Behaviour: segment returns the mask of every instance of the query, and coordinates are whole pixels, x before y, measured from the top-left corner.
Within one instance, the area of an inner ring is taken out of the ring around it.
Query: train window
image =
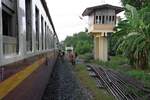
[[[52,44],[51,42],[52,46],[51,46],[53,49],[53,34],[51,32],[51,40]]]
[[[45,49],[47,49],[47,25],[45,21]]]
[[[36,6],[35,11],[36,14],[35,15],[36,19],[35,17],[36,20],[35,24],[36,22],[36,47],[39,51],[39,10]]]
[[[53,48],[53,36],[51,31],[51,48]]]
[[[31,0],[27,0],[25,1],[26,5],[26,37],[27,47],[27,51],[32,51],[32,13]]]
[[[44,33],[43,25],[44,27],[43,22],[43,16],[41,16],[41,35],[42,47],[42,51],[44,48],[44,35],[43,37]]]
[[[8,36],[13,36],[12,31],[12,15],[9,14],[3,10],[2,12],[3,24],[3,35]]]
[[[49,27],[47,25],[47,47],[49,50]]]
[[[46,38],[47,50],[49,47],[49,41],[48,43],[49,37],[49,28],[47,24],[47,36],[46,34],[47,38]]]
[[[16,21],[17,17],[14,9],[12,9],[12,10],[8,8],[4,5],[2,5],[2,20],[3,30],[2,28],[3,32],[2,30],[3,34],[3,54],[5,55],[16,54],[18,49],[18,41],[17,43],[18,37],[17,39],[18,35],[17,26]]]
[[[52,48],[52,38],[51,29],[50,32],[50,48]]]
[[[50,31],[50,50],[52,47],[52,41],[51,30]]]
[[[54,48],[54,37],[52,33],[52,48]]]
[[[50,50],[50,30],[48,26],[48,47]]]

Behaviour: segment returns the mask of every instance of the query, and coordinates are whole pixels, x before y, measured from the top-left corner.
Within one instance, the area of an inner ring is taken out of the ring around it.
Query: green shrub
[[[96,60],[92,62],[100,65],[101,65],[105,67],[108,67],[114,69],[118,69],[121,65],[125,64],[129,63],[128,62],[127,58],[126,58],[122,56],[115,56],[111,57],[111,60],[109,61],[105,61],[107,62]]]
[[[117,64],[115,65],[120,65],[127,64],[128,63],[128,59],[126,57],[120,56],[113,56],[109,62],[110,63]]]
[[[128,75],[132,77],[134,77],[140,80],[143,79],[145,79],[145,75],[144,71],[136,70],[131,70],[127,72],[127,76]]]
[[[82,59],[84,59],[85,62],[90,62],[90,60],[93,60],[93,54],[91,53],[86,53],[83,55],[78,56]]]

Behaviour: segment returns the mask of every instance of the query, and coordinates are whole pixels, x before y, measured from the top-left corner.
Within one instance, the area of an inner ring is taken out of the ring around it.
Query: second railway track
[[[112,94],[115,98],[117,100],[143,100],[143,97],[140,96],[136,93],[139,92],[143,91],[143,92],[145,96],[146,95],[150,93],[149,91],[144,91],[145,90],[144,88],[142,89],[137,87],[133,84],[132,84],[127,80],[119,75],[119,74],[114,72],[111,70],[105,69],[101,67],[97,67],[96,65],[88,64],[87,66],[89,71],[91,72],[89,73],[93,73],[92,76],[97,77],[93,79],[96,79],[97,84],[102,85],[97,87],[102,87],[107,89],[108,92]]]

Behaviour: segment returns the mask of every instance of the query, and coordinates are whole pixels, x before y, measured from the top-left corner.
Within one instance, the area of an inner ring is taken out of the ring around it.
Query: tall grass
[[[116,70],[121,68],[121,65],[126,64],[128,63],[128,59],[122,56],[116,56],[112,57],[110,61],[102,62],[104,61],[95,60],[90,62],[95,63],[101,65],[104,67],[109,67],[107,68],[115,69]]]

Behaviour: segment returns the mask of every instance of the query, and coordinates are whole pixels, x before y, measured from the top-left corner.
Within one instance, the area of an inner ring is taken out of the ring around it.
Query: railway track
[[[102,88],[106,88],[106,90],[114,96],[116,100],[143,100],[141,96],[137,95],[137,92],[143,91],[145,89],[138,88],[132,84],[127,81],[127,80],[123,78],[119,75],[111,70],[108,70],[101,67],[98,67],[95,65],[88,64],[87,67],[89,68],[87,68],[90,73],[91,77],[92,75],[96,81],[98,87]],[[146,92],[149,92],[150,93],[149,91]],[[146,93],[145,94],[146,96]]]

